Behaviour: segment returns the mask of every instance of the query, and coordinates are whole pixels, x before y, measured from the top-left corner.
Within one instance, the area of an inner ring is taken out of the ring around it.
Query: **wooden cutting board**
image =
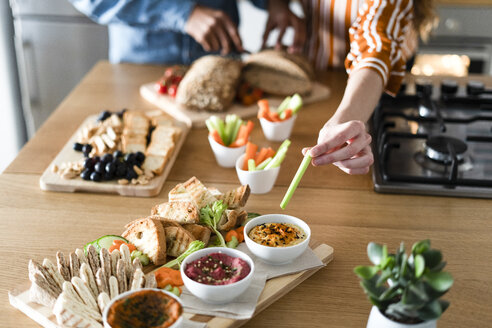
[[[152,197],[159,194],[185,140],[190,128],[189,123],[176,120],[175,125],[181,128],[182,132],[173,152],[162,173],[154,178],[146,185],[120,185],[116,180],[100,182],[85,181],[79,177],[67,180],[62,178],[59,174],[52,172],[52,166],[55,164],[59,166],[65,162],[72,162],[80,160],[82,154],[73,150],[73,144],[77,141],[77,137],[82,128],[89,123],[97,121],[97,115],[93,115],[86,119],[46,169],[40,179],[40,186],[42,190],[60,192],[86,192],[103,193],[118,194],[122,196],[145,197]]]
[[[226,112],[217,113],[201,111],[196,111],[190,110],[176,102],[175,99],[169,96],[160,94],[155,90],[155,82],[145,84],[140,87],[140,93],[142,97],[175,118],[182,121],[189,122],[194,128],[205,127],[205,120],[212,115],[216,115],[223,118],[228,114],[235,114],[243,118],[251,117],[256,115],[258,111],[258,106],[254,104],[250,106],[244,106],[236,102],[232,104]],[[330,94],[329,88],[317,82],[313,83],[313,89],[310,95],[303,97],[303,102],[306,104],[317,102],[328,98]],[[272,107],[273,106],[278,106],[284,98],[269,96],[268,99]]]
[[[262,293],[259,298],[256,308],[255,315],[259,313],[322,268],[321,267],[293,274],[271,279],[267,281]],[[43,327],[48,328],[60,328],[56,321],[56,317],[52,313],[50,308],[29,301],[29,285],[26,285],[16,290],[9,292],[9,300],[11,305],[25,314]],[[237,320],[220,317],[216,317],[201,315],[196,315],[184,312],[184,316],[191,321],[206,322],[208,327],[219,328],[232,328],[239,327],[249,320]],[[311,240],[310,245],[313,251],[324,264],[328,264],[333,260],[333,247]]]

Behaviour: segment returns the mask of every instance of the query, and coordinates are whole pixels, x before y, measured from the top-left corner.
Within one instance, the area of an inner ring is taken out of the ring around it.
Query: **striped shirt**
[[[385,91],[393,95],[398,92],[405,72],[405,63],[411,53],[416,43],[415,34],[412,27],[413,13],[413,0],[303,0],[303,6],[307,20],[308,30],[307,53],[309,58],[317,69],[324,70],[330,67],[340,67],[344,65],[348,74],[358,69],[365,68],[371,69],[379,74],[385,87]]]

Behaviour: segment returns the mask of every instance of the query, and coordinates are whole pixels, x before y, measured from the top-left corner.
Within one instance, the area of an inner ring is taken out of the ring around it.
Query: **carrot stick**
[[[245,139],[247,140],[252,131],[254,127],[254,123],[253,122],[249,120],[246,125],[246,134]]]
[[[279,114],[276,112],[270,112],[270,118],[272,122],[280,122],[281,120]]]
[[[224,145],[224,143],[221,138],[217,130],[212,130],[212,132],[210,132],[210,134],[215,141],[222,145]]]
[[[246,137],[247,131],[247,126],[245,125],[241,125],[237,134],[236,140],[233,141],[235,141],[240,139],[244,139],[245,135]]]
[[[248,142],[246,148],[246,154],[244,159],[243,170],[248,170],[248,160],[250,159],[254,159],[255,155],[257,151],[258,146],[250,142]]]
[[[247,140],[242,138],[240,139],[236,139],[236,141],[235,141],[229,145],[229,147],[236,148],[236,147],[240,147],[246,144]]]
[[[273,157],[272,158],[274,157],[276,152],[270,147],[268,147],[268,152],[265,157],[265,159],[269,157]]]
[[[238,242],[240,243],[244,241],[244,226],[242,226],[238,228],[235,231],[237,232],[238,236]]]
[[[239,236],[236,230],[230,230],[225,236],[225,240],[226,242],[230,242],[231,241],[233,236],[235,236],[238,240],[239,242]]]
[[[257,154],[255,158],[255,162],[256,166],[258,165],[266,159],[266,155],[268,154],[268,149],[266,148],[262,148],[258,154]]]

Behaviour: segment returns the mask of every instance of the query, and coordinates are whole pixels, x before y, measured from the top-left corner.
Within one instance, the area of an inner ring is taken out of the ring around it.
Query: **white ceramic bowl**
[[[160,289],[152,288],[143,288],[145,289],[141,289],[132,291],[128,291],[119,295],[112,300],[111,301],[108,306],[104,309],[103,316],[103,322],[104,328],[112,328],[107,321],[107,318],[108,312],[110,308],[116,301],[126,297],[136,292],[138,292],[144,290],[151,290],[160,292],[165,294],[175,299],[181,306],[183,309],[183,306],[179,298],[175,295],[169,292]],[[175,323],[168,328],[179,328],[182,324],[183,320],[183,316],[181,315]]]
[[[235,164],[238,157],[242,155],[245,151],[246,145],[239,147],[227,147],[222,145],[217,142],[210,136],[208,138],[209,142],[218,164],[223,167],[230,168],[234,167]]]
[[[247,222],[244,229],[244,234],[246,245],[253,254],[269,264],[280,265],[292,262],[296,258],[303,254],[308,246],[311,235],[311,231],[308,225],[300,219],[292,216],[281,214],[270,214],[257,217]],[[292,246],[282,247],[271,247],[262,245],[255,242],[249,238],[248,234],[254,227],[264,223],[284,223],[293,224],[301,228],[306,233],[306,239],[300,243]]]
[[[266,170],[250,171],[242,169],[244,161],[245,153],[237,159],[236,164],[236,169],[238,177],[242,185],[248,184],[250,187],[251,193],[256,194],[261,194],[268,193],[273,187],[277,178],[279,173],[280,167],[278,167]]]
[[[191,293],[200,299],[208,303],[217,304],[224,304],[230,302],[244,293],[251,284],[255,268],[253,260],[246,254],[238,250],[229,248],[219,247],[210,247],[194,252],[185,258],[181,265],[181,275],[185,286]],[[197,282],[189,278],[184,271],[189,263],[209,254],[219,252],[221,252],[230,256],[240,258],[247,262],[251,269],[250,273],[241,280],[231,284],[225,285],[209,285]]]
[[[263,118],[260,118],[260,123],[264,134],[267,139],[273,141],[282,141],[289,138],[295,122],[297,115],[293,115],[293,116],[286,120],[279,122],[272,122],[267,120]]]

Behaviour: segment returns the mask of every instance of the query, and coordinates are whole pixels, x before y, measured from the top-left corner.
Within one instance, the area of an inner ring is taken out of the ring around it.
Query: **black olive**
[[[140,151],[136,153],[135,156],[137,164],[139,164],[139,165],[143,163],[145,159],[145,155],[141,152]]]
[[[105,172],[103,176],[104,180],[109,181],[114,179],[114,174],[106,172]]]
[[[110,117],[111,116],[111,112],[107,111],[109,110],[103,110],[105,111],[101,112],[97,120],[99,121],[103,121]]]
[[[100,173],[96,172],[92,172],[90,176],[90,179],[95,182],[98,182],[102,180],[102,177]]]
[[[92,146],[89,144],[85,144],[84,146],[83,144],[82,151],[86,157],[88,157],[90,152],[92,151]]]
[[[82,151],[84,145],[80,143],[76,142],[73,145],[73,149],[76,151]]]
[[[128,164],[132,166],[136,163],[136,157],[134,153],[128,153],[125,157],[125,162]]]
[[[100,174],[103,174],[105,170],[105,164],[102,162],[97,162],[94,167],[94,171]]]
[[[103,163],[108,163],[112,161],[113,159],[113,155],[111,154],[104,154],[104,155],[101,159]]]
[[[105,172],[112,175],[116,172],[117,164],[113,162],[107,162],[105,166]]]
[[[114,158],[119,158],[123,156],[123,153],[119,150],[118,150],[114,152],[113,155]]]
[[[85,169],[80,175],[80,177],[84,180],[90,180],[91,175],[92,171],[88,169]]]
[[[136,172],[131,168],[128,168],[126,176],[127,181],[128,180],[130,180],[138,178],[138,176]]]
[[[94,163],[97,163],[101,161],[101,158],[98,156],[94,156],[93,159]]]
[[[121,178],[125,177],[127,172],[127,166],[122,163],[118,163],[116,167],[115,176]]]
[[[91,158],[86,158],[84,164],[84,168],[88,169],[92,171],[94,168],[94,160]]]

